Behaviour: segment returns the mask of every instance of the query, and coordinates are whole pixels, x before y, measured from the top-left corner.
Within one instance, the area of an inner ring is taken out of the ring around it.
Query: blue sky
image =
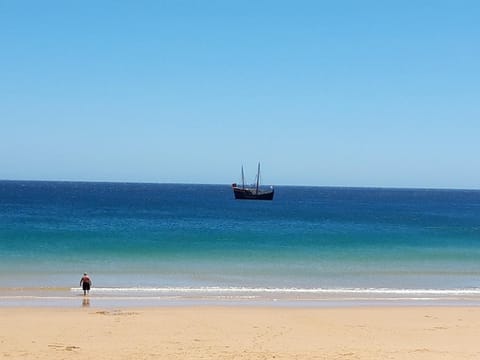
[[[345,186],[480,188],[480,1],[66,1],[20,1],[0,0],[0,179],[224,183],[238,182],[242,163],[252,181],[258,160],[262,162],[263,182],[270,184]]]

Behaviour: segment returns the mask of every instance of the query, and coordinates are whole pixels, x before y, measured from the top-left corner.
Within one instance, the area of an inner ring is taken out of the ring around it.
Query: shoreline
[[[347,308],[434,308],[452,308],[461,307],[480,308],[480,301],[450,300],[440,300],[436,299],[422,300],[388,299],[353,299],[293,300],[249,300],[227,299],[218,300],[204,299],[188,299],[166,298],[151,299],[127,298],[99,298],[88,296],[80,296],[67,298],[53,297],[26,297],[8,297],[0,298],[0,309],[19,308],[73,309],[81,307],[88,307],[94,309],[122,309],[137,308],[141,309],[158,308],[182,308],[195,307],[210,308],[214,307],[237,308],[273,308],[324,309]]]
[[[11,358],[63,359],[73,354],[78,359],[103,358],[126,359],[130,358],[185,359],[221,358],[226,359],[390,359],[475,359],[480,357],[480,344],[477,339],[480,328],[480,307],[419,307],[367,307],[325,308],[186,306],[182,307],[134,307],[122,309],[13,307],[0,309],[2,324],[0,331],[1,350],[0,357]]]
[[[383,288],[371,289],[345,289],[249,288],[236,287],[232,288],[206,287],[202,288],[93,288],[88,296],[84,297],[81,288],[48,288],[28,288],[0,288],[0,307],[58,307],[75,308],[88,299],[88,305],[97,308],[111,308],[120,307],[125,308],[138,307],[142,308],[155,307],[222,306],[253,307],[257,306],[266,307],[320,308],[351,307],[386,307],[425,306],[468,306],[473,307],[480,306],[480,289],[476,288],[464,289],[387,289]]]

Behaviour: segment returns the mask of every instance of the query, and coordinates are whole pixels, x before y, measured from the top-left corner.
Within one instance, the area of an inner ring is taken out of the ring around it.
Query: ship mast
[[[243,164],[241,168],[242,182],[242,189],[246,188],[245,187],[244,176]]]
[[[258,163],[257,175],[256,184],[256,193],[257,195],[259,191],[259,187],[260,171],[260,163]]]

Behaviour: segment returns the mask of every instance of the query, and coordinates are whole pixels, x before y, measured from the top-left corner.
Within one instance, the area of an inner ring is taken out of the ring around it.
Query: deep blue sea
[[[93,281],[91,301],[115,302],[128,300],[136,304],[168,301],[267,302],[327,303],[376,301],[464,301],[480,305],[480,191],[301,187],[277,186],[274,201],[234,200],[230,185],[205,185],[0,181],[0,305],[53,301],[66,303],[81,296],[78,285],[82,272],[89,272]]]

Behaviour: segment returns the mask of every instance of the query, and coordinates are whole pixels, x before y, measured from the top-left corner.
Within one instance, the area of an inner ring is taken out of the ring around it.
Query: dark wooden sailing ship
[[[271,186],[267,189],[262,188],[260,185],[260,162],[258,165],[257,174],[255,184],[250,186],[245,186],[243,166],[241,170],[242,180],[241,187],[235,183],[232,184],[232,188],[234,193],[235,199],[258,200],[273,200],[274,192],[273,186]]]

